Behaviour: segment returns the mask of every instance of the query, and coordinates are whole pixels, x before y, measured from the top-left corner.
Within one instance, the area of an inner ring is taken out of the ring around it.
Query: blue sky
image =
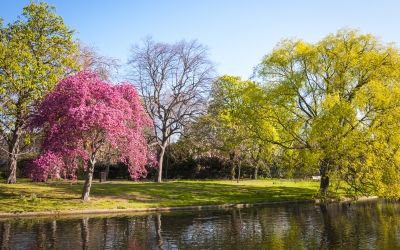
[[[400,46],[400,1],[344,0],[329,1],[305,0],[301,1],[289,0],[272,1],[252,0],[167,0],[145,0],[141,1],[117,0],[109,1],[103,0],[48,0],[47,2],[55,6],[58,14],[62,16],[68,26],[76,30],[75,36],[87,44],[96,47],[102,54],[120,59],[124,64],[129,56],[130,47],[134,44],[140,43],[143,38],[151,35],[156,41],[171,42],[196,39],[210,49],[210,59],[216,64],[218,73],[223,74],[238,75],[246,78],[250,76],[254,67],[258,64],[263,56],[272,50],[275,45],[283,38],[301,38],[307,41],[314,42],[331,33],[335,32],[341,28],[355,28],[361,31],[375,34],[385,42],[392,42]],[[14,20],[21,12],[23,6],[27,4],[30,0],[0,0],[0,16],[4,18],[6,23]]]

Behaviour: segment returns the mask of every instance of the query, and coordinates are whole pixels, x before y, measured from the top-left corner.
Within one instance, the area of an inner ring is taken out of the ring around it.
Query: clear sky
[[[86,44],[96,47],[102,54],[120,59],[123,64],[127,61],[130,48],[133,44],[140,43],[143,38],[151,35],[156,41],[171,42],[196,39],[210,49],[210,59],[216,64],[218,73],[223,74],[237,75],[247,78],[263,56],[272,50],[275,45],[283,38],[301,38],[307,41],[314,42],[331,33],[335,32],[341,28],[355,28],[361,31],[375,34],[385,42],[392,42],[400,46],[400,1],[368,0],[333,0],[329,1],[317,0],[278,0],[274,1],[250,0],[144,0],[140,1],[128,0],[48,0],[47,2],[55,6],[58,14],[62,16],[68,26],[76,30],[76,37]],[[6,23],[14,20],[21,12],[23,6],[27,4],[30,0],[0,0],[0,16],[5,19]]]

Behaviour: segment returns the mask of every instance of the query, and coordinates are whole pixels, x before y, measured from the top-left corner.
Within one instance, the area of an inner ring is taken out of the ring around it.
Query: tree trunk
[[[329,183],[329,177],[327,171],[328,173],[328,168],[324,163],[324,165],[320,167],[320,177],[321,175],[320,184],[320,193],[322,197],[326,197],[328,191]]]
[[[254,179],[257,180],[258,178],[258,171],[259,167],[258,164],[257,164],[254,170]]]
[[[95,164],[96,161],[91,159],[89,162],[89,166],[87,168],[85,175],[85,181],[84,185],[81,199],[84,201],[89,201],[90,198],[89,198],[93,175]]]
[[[17,163],[17,159],[16,155],[12,154],[10,154],[9,163],[9,175],[7,180],[7,184],[14,184],[16,183],[16,179]]]
[[[19,129],[15,129],[17,130],[15,131],[12,139],[9,145],[9,175],[7,181],[8,184],[15,184],[16,182],[17,162],[17,156],[19,152],[19,144],[20,136]]]
[[[159,160],[158,158],[159,164],[158,173],[157,182],[160,183],[162,182],[162,176],[163,162],[165,151],[165,146],[161,146],[161,151],[159,155]]]
[[[238,170],[237,183],[239,183],[241,172],[241,162],[239,159],[238,166]]]
[[[110,167],[108,163],[105,170],[106,174],[106,180],[108,180],[109,173]]]
[[[235,180],[236,173],[235,168],[236,168],[235,164],[232,163],[231,168],[231,172],[230,170],[231,176],[231,180]]]
[[[231,176],[231,180],[235,180],[235,168],[236,168],[234,160],[235,156],[235,153],[234,152],[230,152],[229,157],[230,162],[231,166],[231,172],[230,170]]]

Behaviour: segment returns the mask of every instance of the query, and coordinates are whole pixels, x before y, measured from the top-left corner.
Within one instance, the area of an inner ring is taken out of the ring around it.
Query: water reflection
[[[134,216],[99,218],[59,219],[24,219],[0,221],[1,249],[344,249],[400,249],[400,207],[398,203],[376,202],[369,202],[350,205],[335,204],[327,207],[322,207],[311,205],[286,205],[216,211],[180,212]]]

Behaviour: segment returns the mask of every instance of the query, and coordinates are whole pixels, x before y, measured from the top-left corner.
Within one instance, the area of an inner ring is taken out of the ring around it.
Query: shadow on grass
[[[156,203],[162,205],[177,204],[175,205],[202,204],[240,203],[238,202],[248,203],[272,201],[279,201],[302,200],[312,199],[317,189],[310,187],[301,187],[273,186],[263,187],[247,185],[241,185],[210,182],[190,182],[181,181],[177,182],[151,183],[134,183],[130,182],[122,183],[94,183],[91,192],[92,197],[100,198],[125,199],[139,202]],[[72,192],[79,196],[83,185],[56,185],[53,187],[64,192]]]
[[[160,183],[147,182],[113,181],[104,183],[94,182],[91,191],[92,202],[88,203],[81,202],[80,198],[83,182],[76,184],[61,181],[46,183],[35,183],[26,180],[14,185],[0,184],[0,211],[42,211],[62,209],[111,208],[144,207],[158,207],[204,205],[215,205],[239,203],[259,203],[266,202],[312,200],[317,190],[317,186],[309,183],[304,184],[292,182],[279,183],[278,185],[263,185],[267,182],[261,181],[257,183],[250,181],[240,185],[223,181],[172,181]]]

